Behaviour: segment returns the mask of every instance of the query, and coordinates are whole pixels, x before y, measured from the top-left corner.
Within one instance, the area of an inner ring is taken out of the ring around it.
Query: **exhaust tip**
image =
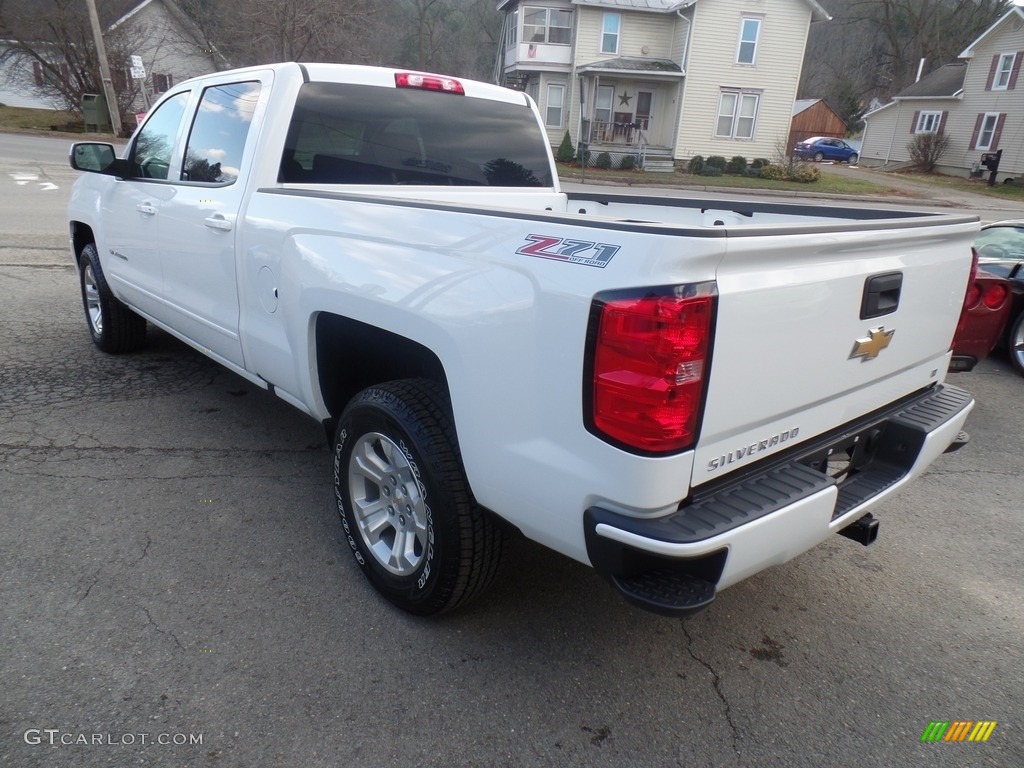
[[[875,542],[878,536],[879,526],[879,521],[874,518],[872,514],[868,513],[854,522],[840,530],[839,533],[844,536],[858,542],[864,546],[868,546]]]

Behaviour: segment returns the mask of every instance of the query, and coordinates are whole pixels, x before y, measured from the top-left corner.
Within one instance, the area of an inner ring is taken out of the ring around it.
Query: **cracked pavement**
[[[329,455],[319,425],[153,328],[146,351],[125,357],[105,356],[90,345],[70,259],[51,230],[34,237],[46,249],[0,248],[0,346],[0,766],[49,768],[107,766],[610,766],[714,766],[1024,766],[1024,566],[1021,559],[1024,438],[1023,380],[999,357],[952,381],[973,391],[979,402],[968,424],[973,440],[883,507],[878,544],[866,549],[840,537],[722,593],[707,611],[685,620],[662,618],[633,609],[589,569],[524,541],[514,541],[495,587],[469,609],[435,621],[402,616],[374,595],[353,564],[332,508]],[[68,735],[202,734],[202,745],[30,745],[24,739],[29,729],[57,729]],[[929,720],[998,720],[986,744],[920,744]]]

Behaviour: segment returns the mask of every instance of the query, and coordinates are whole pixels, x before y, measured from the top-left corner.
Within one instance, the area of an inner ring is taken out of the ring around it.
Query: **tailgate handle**
[[[870,277],[866,279],[861,308],[860,319],[864,320],[878,317],[892,313],[898,308],[903,278],[903,273],[895,272]]]

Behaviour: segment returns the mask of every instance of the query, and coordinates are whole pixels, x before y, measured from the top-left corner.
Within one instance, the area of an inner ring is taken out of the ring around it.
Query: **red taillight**
[[[988,309],[997,310],[1002,307],[1009,294],[1007,287],[1003,284],[997,282],[988,284],[982,295],[982,302]]]
[[[593,357],[592,425],[598,432],[626,446],[647,452],[661,453],[688,449],[695,441],[703,405],[704,387],[710,363],[710,335],[715,302],[713,285],[676,287],[661,295],[598,297],[594,307],[599,312]]]
[[[460,81],[452,78],[414,73],[395,73],[395,79],[396,87],[403,88],[410,88],[464,95],[464,88]]]

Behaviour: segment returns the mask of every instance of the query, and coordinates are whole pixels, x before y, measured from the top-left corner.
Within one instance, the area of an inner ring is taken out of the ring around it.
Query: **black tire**
[[[502,531],[474,501],[466,479],[451,418],[449,401],[442,387],[428,380],[413,379],[386,383],[363,390],[348,403],[340,419],[335,440],[334,475],[336,500],[345,535],[356,561],[373,586],[394,605],[415,615],[433,615],[466,604],[491,584],[499,566],[503,540]]]
[[[856,154],[852,154],[848,159],[848,165],[852,166],[858,164],[859,156]]]
[[[1007,343],[1007,351],[1011,362],[1020,374],[1024,375],[1024,310],[1013,319],[1009,326],[1006,339]]]
[[[113,296],[103,274],[97,251],[93,244],[88,244],[82,250],[79,256],[80,289],[88,328],[94,344],[104,352],[117,354],[135,351],[145,345],[146,335],[146,321],[128,308]]]
[[[819,163],[823,161],[824,157],[823,153],[819,151],[820,152],[816,152],[813,156],[813,160],[816,162],[820,162]]]

